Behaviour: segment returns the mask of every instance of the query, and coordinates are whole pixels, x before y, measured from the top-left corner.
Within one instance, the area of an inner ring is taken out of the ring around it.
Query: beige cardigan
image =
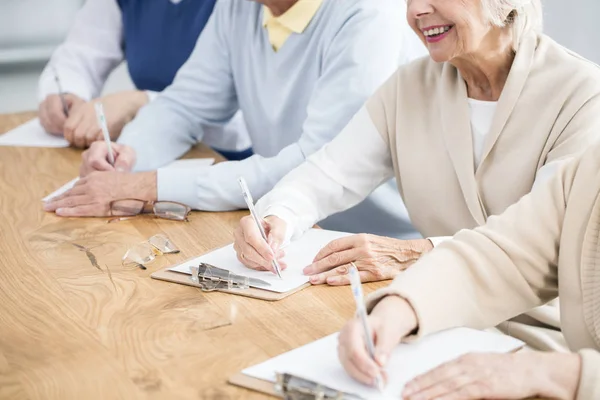
[[[472,231],[465,230],[456,235],[454,239],[441,245],[395,279],[390,286],[374,293],[368,300],[370,309],[385,295],[396,294],[407,299],[415,309],[419,323],[419,336],[451,327],[462,326],[487,328],[560,295],[563,334],[570,349],[581,352],[583,363],[578,399],[600,399],[600,285],[600,145],[596,145],[579,158],[568,164],[552,179],[539,186],[500,216],[491,217],[485,225]]]
[[[322,218],[345,209],[357,203],[382,182],[394,174],[412,222],[423,236],[451,236],[460,230],[484,224],[489,216],[499,214],[531,190],[538,170],[547,163],[574,156],[587,148],[600,137],[600,68],[568,51],[547,37],[532,34],[523,38],[499,101],[480,165],[475,172],[466,85],[455,67],[447,63],[435,63],[428,57],[401,67],[378,91],[340,134],[334,140],[281,180],[272,191],[258,202],[257,207],[261,215],[276,215],[286,220],[291,232],[300,233]],[[529,318],[501,326],[505,332],[527,341],[530,346],[540,349],[567,349],[559,330],[559,313],[556,307],[546,306],[531,313]]]

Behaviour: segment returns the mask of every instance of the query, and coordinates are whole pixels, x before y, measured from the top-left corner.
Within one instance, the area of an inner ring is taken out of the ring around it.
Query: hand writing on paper
[[[40,122],[44,129],[49,133],[58,136],[63,136],[66,121],[68,117],[65,115],[62,102],[59,95],[55,94],[52,94],[47,96],[45,100],[39,105],[39,116]],[[85,101],[77,96],[68,93],[63,95],[69,111],[85,103]]]
[[[362,282],[368,282],[392,279],[399,273],[407,268],[416,261],[419,257],[434,248],[432,244],[428,239],[412,240],[403,240],[367,234],[359,234],[338,239],[331,242],[318,253],[311,264],[304,269],[304,275],[310,275],[311,284],[348,285],[350,281],[347,274],[351,261],[357,266]]]
[[[52,199],[44,205],[44,211],[55,212],[57,216],[70,217],[101,217],[110,215],[110,202],[121,199],[134,198],[142,200],[156,200],[156,172],[139,173],[135,174],[110,171],[111,172],[93,172],[79,180],[72,189],[59,196]]]
[[[518,399],[535,397],[569,399],[575,398],[580,373],[581,361],[577,354],[525,352],[508,354],[471,354],[460,357],[418,377],[406,385],[403,394],[404,400],[457,399],[465,400],[486,398],[493,399]]]
[[[407,301],[397,296],[388,296],[381,300],[373,310],[368,318],[375,348],[375,361],[368,355],[364,337],[364,331],[358,318],[354,318],[347,323],[339,334],[338,355],[341,363],[348,374],[358,381],[374,387],[376,378],[385,366],[393,350],[401,340],[416,328],[417,320],[415,312]]]
[[[82,157],[82,163],[80,167],[80,176],[84,177],[95,171],[112,171],[127,172],[131,171],[136,161],[136,153],[131,147],[115,143],[111,143],[115,163],[114,167],[108,162],[108,149],[104,141],[99,141],[92,144],[89,149],[83,152]]]
[[[275,272],[271,262],[276,258],[282,269],[286,269],[287,265],[282,259],[286,254],[280,247],[285,238],[286,224],[282,219],[274,216],[269,216],[262,220],[263,226],[268,239],[268,243],[264,241],[258,228],[253,218],[249,215],[241,219],[238,227],[234,233],[234,248],[236,252],[238,260],[248,268]]]
[[[134,118],[141,107],[148,103],[148,98],[145,92],[134,90],[132,91],[125,91],[105,96],[98,99],[80,104],[73,108],[64,126],[64,137],[75,147],[83,148],[91,145],[94,141],[103,139],[101,129],[98,125],[95,109],[96,102],[102,102],[106,116],[107,126],[112,140],[118,138],[124,126]]]

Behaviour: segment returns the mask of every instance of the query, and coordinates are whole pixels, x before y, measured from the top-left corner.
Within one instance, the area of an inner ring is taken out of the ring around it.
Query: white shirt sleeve
[[[123,36],[122,16],[116,0],[87,0],[76,16],[75,21],[67,37],[66,41],[57,48],[40,77],[38,93],[38,101],[43,101],[47,96],[58,92],[53,73],[49,66],[53,65],[59,76],[64,91],[78,96],[86,100],[91,100],[99,95],[108,76],[116,66],[122,62],[124,57],[122,46]]]
[[[336,138],[313,155],[304,163],[289,173],[266,195],[257,202],[257,211],[262,216],[274,215],[286,220],[289,236],[299,235],[325,217],[349,208],[359,203],[381,184],[393,176],[393,167],[389,147],[373,123],[367,110],[363,107]]]

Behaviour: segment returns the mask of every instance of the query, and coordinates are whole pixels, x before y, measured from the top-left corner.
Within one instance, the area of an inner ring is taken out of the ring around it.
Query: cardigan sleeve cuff
[[[448,240],[452,239],[452,236],[440,236],[436,237],[428,237],[427,239],[432,243],[433,247],[437,247],[440,244]]]
[[[576,400],[583,400],[600,399],[600,351],[589,349],[584,349],[579,352],[582,361],[581,374],[577,393]]]

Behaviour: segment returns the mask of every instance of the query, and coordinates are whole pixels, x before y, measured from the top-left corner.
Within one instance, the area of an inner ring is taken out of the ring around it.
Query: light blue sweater
[[[302,34],[293,34],[278,52],[273,51],[262,23],[262,6],[252,1],[218,0],[212,16],[200,37],[190,58],[177,74],[174,82],[157,99],[141,110],[136,119],[124,129],[119,142],[133,147],[137,153],[136,171],[160,168],[186,152],[204,136],[204,125],[223,126],[240,108],[244,114],[255,155],[243,161],[227,162],[201,169],[158,169],[158,200],[179,201],[200,210],[219,211],[246,208],[236,180],[238,176],[244,176],[255,199],[264,195],[287,173],[339,133],[366,100],[396,69],[399,64],[408,61],[416,48],[416,36],[410,31],[406,22],[404,1],[394,0],[325,0],[310,24]],[[396,193],[394,198],[376,201],[378,208],[392,208],[402,200]],[[369,231],[368,222],[359,216],[356,231]],[[386,222],[396,229],[397,220]]]

